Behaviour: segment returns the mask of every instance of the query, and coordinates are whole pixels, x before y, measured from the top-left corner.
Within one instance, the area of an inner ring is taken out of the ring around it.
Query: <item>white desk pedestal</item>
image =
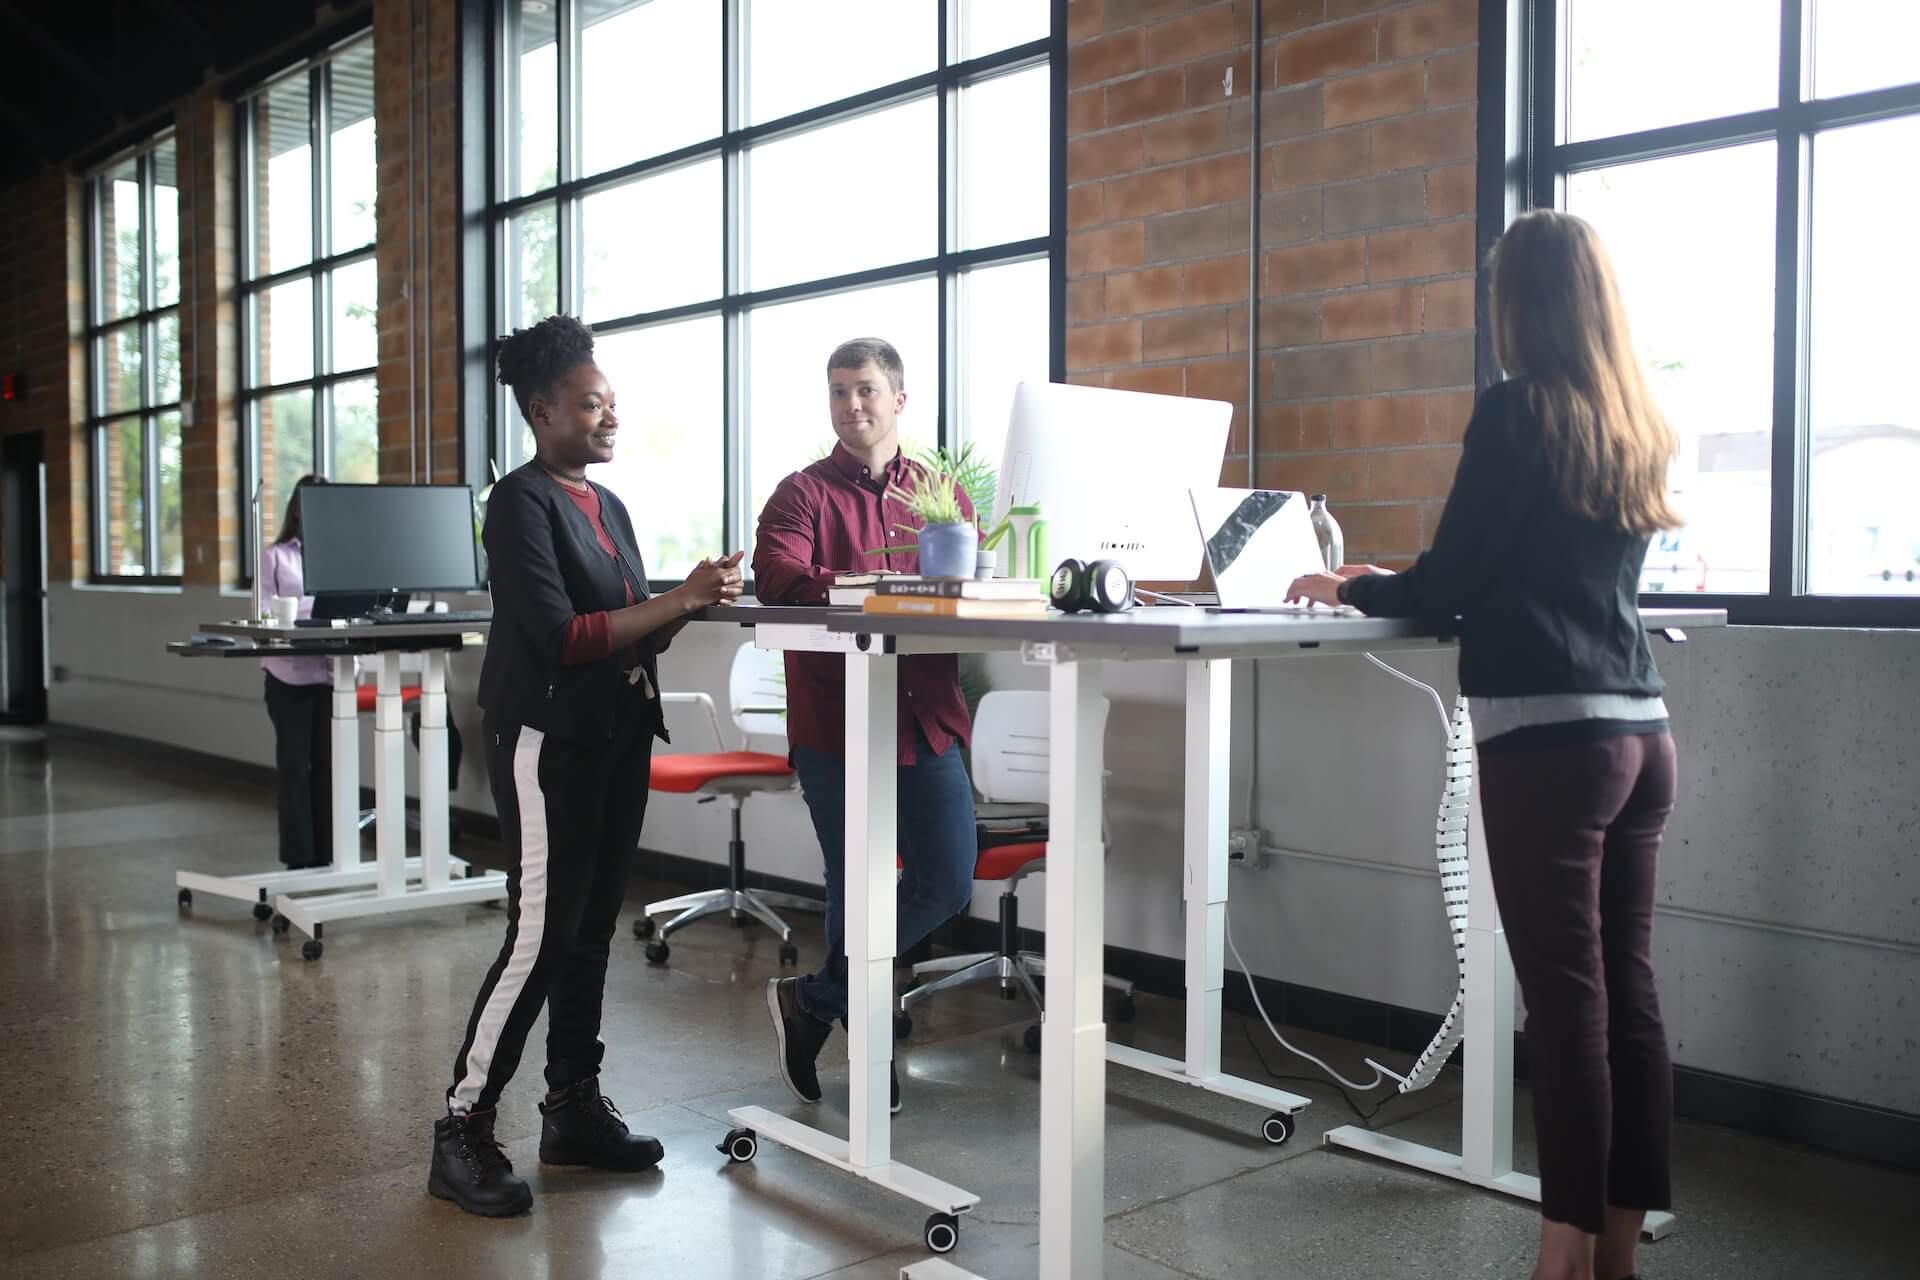
[[[854,650],[846,655],[845,940],[848,968],[849,1137],[845,1140],[759,1107],[732,1108],[728,1115],[735,1124],[933,1209],[936,1214],[957,1216],[978,1204],[978,1196],[893,1160],[890,1149],[889,1070],[893,1055],[892,1016],[894,958],[897,936],[897,658],[890,652],[870,653]]]

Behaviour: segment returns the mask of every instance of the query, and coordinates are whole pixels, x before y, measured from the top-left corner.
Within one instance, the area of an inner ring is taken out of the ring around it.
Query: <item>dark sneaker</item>
[[[544,1118],[538,1158],[545,1164],[580,1165],[626,1172],[639,1172],[656,1166],[665,1154],[659,1141],[651,1136],[632,1134],[614,1104],[600,1093],[596,1079],[588,1079],[551,1094],[539,1105]]]
[[[533,1198],[528,1184],[516,1174],[494,1134],[495,1112],[490,1111],[447,1116],[434,1123],[434,1146],[428,1188],[431,1195],[452,1201],[468,1213],[492,1217],[517,1215],[531,1209]]]
[[[798,1005],[798,977],[770,979],[766,1001],[776,1034],[780,1074],[790,1091],[803,1102],[817,1103],[821,1096],[816,1064],[819,1053],[831,1033],[831,1024],[818,1021]]]

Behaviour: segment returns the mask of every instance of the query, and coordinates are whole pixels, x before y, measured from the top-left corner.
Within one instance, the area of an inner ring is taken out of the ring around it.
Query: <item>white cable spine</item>
[[[1446,759],[1445,782],[1436,825],[1436,856],[1441,882],[1444,908],[1456,953],[1457,979],[1456,995],[1435,1036],[1400,1083],[1399,1092],[1408,1093],[1430,1085],[1463,1039],[1466,986],[1465,936],[1468,914],[1468,825],[1473,774],[1473,734],[1467,697],[1459,696],[1456,701]]]

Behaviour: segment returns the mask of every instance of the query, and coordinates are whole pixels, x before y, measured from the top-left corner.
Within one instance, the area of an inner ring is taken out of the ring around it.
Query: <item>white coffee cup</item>
[[[291,627],[295,625],[299,609],[299,598],[276,595],[270,599],[270,610],[275,623],[280,626]]]

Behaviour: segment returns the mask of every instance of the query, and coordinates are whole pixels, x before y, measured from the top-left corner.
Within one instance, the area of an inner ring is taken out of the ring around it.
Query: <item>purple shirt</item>
[[[302,546],[299,537],[270,544],[263,553],[261,569],[256,581],[256,616],[270,616],[269,603],[274,595],[299,597],[298,617],[311,617],[314,599],[304,592]],[[298,685],[322,685],[331,683],[331,659],[315,656],[275,657],[260,660],[262,668],[284,683]]]
[[[900,504],[883,496],[887,483],[906,484],[916,468],[899,453],[878,477],[843,447],[837,444],[830,456],[783,480],[761,511],[752,562],[757,600],[771,604],[824,604],[836,573],[877,571],[918,572],[916,551],[869,556],[868,549],[908,544],[919,522]],[[953,655],[919,655],[899,658],[898,764],[914,764],[916,726],[937,755],[970,741],[970,722],[958,681],[957,660]],[[845,755],[844,658],[840,654],[786,652],[789,743],[838,756]],[[958,499],[969,520],[974,512],[962,491]]]

